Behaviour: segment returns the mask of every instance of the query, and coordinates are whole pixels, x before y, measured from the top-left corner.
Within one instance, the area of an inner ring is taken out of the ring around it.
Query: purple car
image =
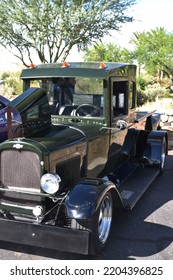
[[[8,139],[8,135],[7,118],[7,106],[9,102],[9,100],[4,97],[0,95],[0,142],[2,142]],[[12,126],[12,137],[15,133],[17,129],[20,125],[21,123],[21,119],[20,114],[16,110],[12,108],[11,110]]]

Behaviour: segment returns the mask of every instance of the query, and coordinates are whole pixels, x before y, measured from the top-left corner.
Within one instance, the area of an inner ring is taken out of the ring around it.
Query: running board
[[[155,178],[159,175],[160,172],[159,167],[153,167],[149,166],[151,167],[137,167],[118,188],[121,197],[124,205],[125,210],[126,209],[131,210],[135,205],[146,190],[151,184]]]

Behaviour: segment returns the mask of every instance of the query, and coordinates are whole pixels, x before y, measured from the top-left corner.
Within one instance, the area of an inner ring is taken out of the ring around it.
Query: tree
[[[132,21],[133,18],[125,15],[126,10],[134,4],[137,0],[0,0],[0,44],[12,52],[17,57],[21,60],[23,64],[27,66],[33,62],[33,52],[35,52],[42,63],[53,63],[59,60],[64,60],[68,55],[73,46],[77,45],[79,50],[98,40],[111,31],[120,29],[121,24]]]
[[[145,49],[145,43],[144,45],[145,39],[145,32],[135,32],[134,31],[133,36],[131,40],[131,43],[135,45],[135,50],[133,52],[133,58],[137,60],[138,62],[138,76],[140,76],[141,68],[144,64],[145,65],[146,60],[145,59],[146,54]]]
[[[87,49],[85,50],[84,59],[86,61],[97,61],[120,62],[127,62],[131,63],[132,62],[131,57],[131,52],[124,48],[123,49],[116,45],[112,43],[108,43],[106,44],[102,42],[99,44],[95,44],[91,49]]]
[[[143,65],[148,72],[148,73],[152,74],[157,75],[157,79],[160,80],[162,76],[162,73],[167,75],[169,77],[173,75],[173,35],[172,33],[168,33],[163,27],[162,27],[146,32],[137,33],[137,32],[133,34],[133,38],[131,39],[131,43],[135,44],[134,57],[138,60],[139,66],[139,70],[142,65]]]

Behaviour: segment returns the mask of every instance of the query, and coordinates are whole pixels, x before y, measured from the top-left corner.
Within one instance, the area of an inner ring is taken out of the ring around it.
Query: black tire
[[[86,229],[91,231],[90,247],[89,254],[92,255],[96,255],[102,251],[105,247],[109,239],[110,232],[111,228],[113,209],[113,203],[112,196],[110,192],[107,192],[103,197],[96,212],[95,213],[92,217],[86,220],[73,220],[72,227],[73,228],[74,228],[74,224],[77,229]]]

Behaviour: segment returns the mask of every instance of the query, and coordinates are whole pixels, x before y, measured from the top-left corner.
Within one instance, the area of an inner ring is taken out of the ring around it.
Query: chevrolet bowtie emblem
[[[14,143],[13,148],[19,149],[22,149],[23,147],[23,145],[18,143],[16,144],[15,145]]]

